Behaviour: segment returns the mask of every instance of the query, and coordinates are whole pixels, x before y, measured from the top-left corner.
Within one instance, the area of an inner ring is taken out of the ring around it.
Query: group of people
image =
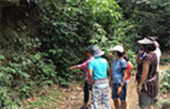
[[[125,49],[123,45],[116,45],[115,47],[110,49],[111,52],[109,56],[109,59],[111,63],[111,75],[108,61],[101,56],[103,56],[105,52],[100,49],[99,47],[95,46],[88,46],[85,51],[86,51],[87,59],[84,63],[77,65],[69,67],[70,71],[71,70],[78,68],[83,69],[85,72],[84,99],[84,104],[82,108],[80,109],[88,109],[89,93],[90,89],[91,91],[91,98],[90,109],[111,109],[110,100],[110,86],[112,89],[112,98],[114,103],[115,109],[127,109],[127,103],[126,99],[127,91],[127,86],[133,67],[132,63],[130,62]],[[139,107],[142,109],[153,109],[153,103],[155,102],[158,91],[159,64],[161,53],[160,49],[155,37],[147,37],[143,39],[138,41],[138,42],[141,46],[141,47],[137,53],[136,61],[137,67],[136,81],[137,83],[137,91],[139,98]],[[121,103],[118,103],[120,99]]]

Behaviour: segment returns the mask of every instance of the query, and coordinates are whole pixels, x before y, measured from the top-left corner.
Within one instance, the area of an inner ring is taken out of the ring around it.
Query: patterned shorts
[[[111,109],[110,102],[110,98],[109,87],[109,83],[107,79],[105,81],[101,82],[94,82],[92,88],[92,96],[91,100],[90,109]]]

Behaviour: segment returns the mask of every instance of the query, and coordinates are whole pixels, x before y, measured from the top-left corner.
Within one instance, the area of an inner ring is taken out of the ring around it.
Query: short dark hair
[[[156,49],[156,48],[155,44],[144,44],[143,46],[145,51],[148,52],[157,50]]]
[[[118,51],[116,51],[118,56],[121,57],[125,54]]]

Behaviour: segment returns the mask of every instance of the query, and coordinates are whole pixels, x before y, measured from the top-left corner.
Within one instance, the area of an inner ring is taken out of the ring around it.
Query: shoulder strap
[[[120,64],[122,70],[122,61],[123,59],[121,57]]]

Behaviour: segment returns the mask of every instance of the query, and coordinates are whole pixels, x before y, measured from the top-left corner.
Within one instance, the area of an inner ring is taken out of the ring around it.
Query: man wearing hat
[[[109,83],[107,77],[107,72],[109,72],[109,66],[107,60],[101,57],[104,53],[104,51],[101,51],[99,47],[95,46],[93,48],[94,53],[93,55],[94,59],[92,59],[89,63],[89,76],[90,84],[92,84],[92,96],[91,100],[90,109],[108,109],[112,108],[110,106],[110,101],[109,97],[110,99],[109,92]]]

